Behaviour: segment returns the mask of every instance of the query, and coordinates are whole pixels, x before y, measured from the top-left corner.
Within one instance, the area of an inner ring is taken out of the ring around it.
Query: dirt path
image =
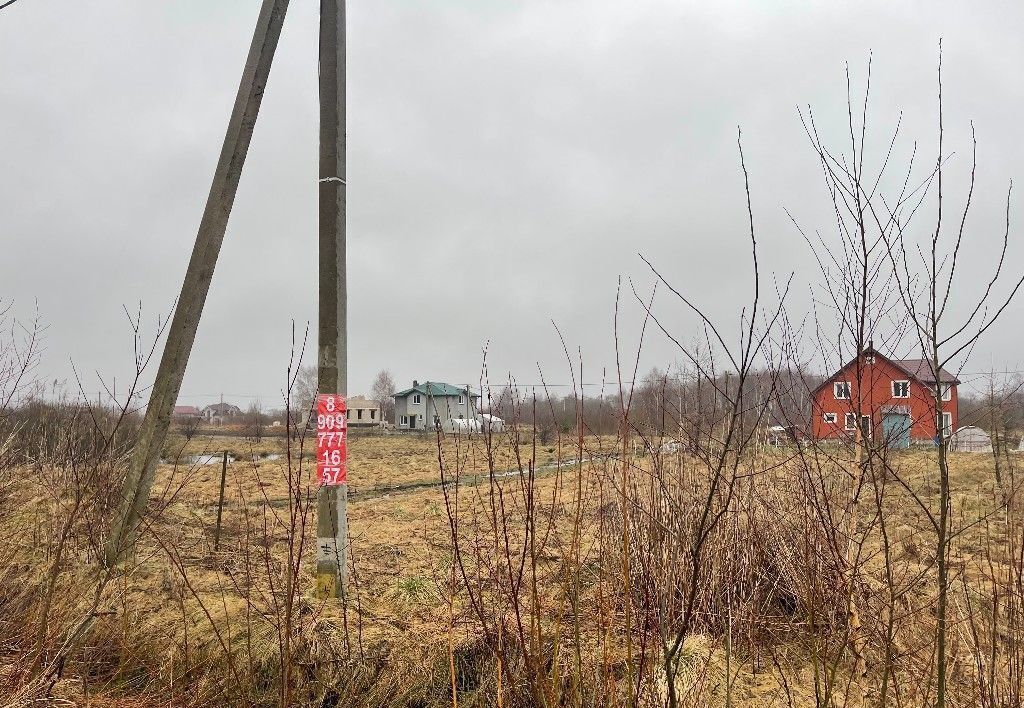
[[[444,482],[438,480],[403,483],[391,486],[376,486],[363,489],[349,486],[349,499],[355,501],[378,498],[411,493],[428,489],[440,488],[445,485],[450,486],[452,482]],[[543,464],[536,467],[535,474],[539,476],[549,474],[563,468],[571,467],[601,459],[611,459],[611,454],[592,454],[580,460],[575,459]],[[475,474],[461,476],[458,482],[460,486],[476,486],[491,481],[492,474]],[[493,473],[495,479],[514,477],[527,472],[516,468]],[[272,498],[268,500],[272,507],[282,507],[288,505],[288,497]]]

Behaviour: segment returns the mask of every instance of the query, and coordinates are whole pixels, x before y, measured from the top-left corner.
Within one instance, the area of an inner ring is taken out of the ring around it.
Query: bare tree
[[[380,404],[382,420],[394,422],[394,400],[393,396],[396,391],[396,386],[392,375],[389,370],[385,369],[378,373],[371,387],[371,398]]]
[[[27,324],[21,322],[12,315],[13,303],[0,301],[0,329],[3,333],[0,343],[0,413],[4,412],[23,394],[30,388],[33,381],[31,374],[38,363],[41,352],[41,339],[43,328],[38,312]]]
[[[304,421],[312,410],[318,389],[317,367],[311,365],[300,367],[294,379],[293,387],[290,393],[291,410],[298,419]]]
[[[948,450],[950,432],[943,414],[948,405],[946,369],[957,371],[979,340],[1006,309],[1024,281],[1013,274],[1006,284],[1010,196],[1008,192],[1001,248],[994,257],[993,271],[974,302],[963,302],[957,278],[975,186],[976,141],[971,127],[972,154],[962,211],[951,220],[946,216],[944,180],[949,158],[944,151],[940,47],[938,87],[938,155],[922,176],[915,176],[916,145],[892,193],[885,193],[883,176],[891,162],[900,127],[897,123],[878,171],[872,175],[864,168],[870,71],[862,109],[854,105],[848,94],[848,147],[837,151],[823,144],[810,112],[803,122],[821,165],[831,197],[839,233],[839,247],[815,249],[827,287],[823,306],[834,310],[841,318],[840,349],[846,340],[856,361],[855,387],[861,391],[862,365],[871,363],[870,338],[887,329],[884,348],[892,350],[905,339],[926,360],[931,382],[929,416],[934,415],[938,496],[914,487],[882,447],[870,444],[875,417],[874,405],[855,392],[850,401],[850,412],[867,425],[856,425],[852,438],[857,450],[849,512],[846,571],[850,600],[850,645],[857,660],[857,675],[865,676],[864,654],[866,639],[860,630],[859,609],[854,597],[866,534],[876,522],[885,535],[882,486],[891,478],[903,487],[926,518],[934,539],[935,594],[935,631],[931,673],[923,690],[934,690],[934,706],[946,706],[954,661],[950,656],[949,633],[950,594],[953,583],[950,566],[951,543],[965,529],[954,524]],[[885,701],[891,659],[895,590],[889,578],[890,612],[885,641],[886,658],[881,693]],[[873,519],[858,514],[860,491],[867,482],[877,486],[879,498]],[[917,225],[929,206],[934,206],[934,221],[919,240]],[[838,352],[833,338],[818,335],[822,352]],[[950,321],[961,312],[967,313],[957,321]]]
[[[934,527],[938,578],[936,653],[936,706],[946,706],[948,659],[948,596],[951,584],[949,558],[951,542],[958,531],[951,526],[953,518],[948,451],[949,432],[942,420],[945,396],[940,371],[967,357],[979,340],[1004,312],[1024,282],[1024,275],[1017,279],[1013,273],[1004,293],[997,295],[996,288],[1003,282],[1009,239],[1012,181],[1007,189],[1004,231],[1000,250],[994,261],[993,271],[982,292],[974,302],[967,304],[967,315],[955,322],[955,309],[948,309],[953,295],[961,289],[956,286],[957,269],[964,244],[967,222],[975,187],[977,144],[972,125],[972,155],[968,187],[963,208],[951,229],[944,217],[944,174],[947,157],[944,152],[941,51],[938,73],[938,156],[924,186],[926,193],[934,187],[935,221],[923,243],[913,240],[908,227],[923,198],[880,204],[875,218],[896,223],[898,228],[886,243],[904,309],[936,384],[932,392],[937,419],[937,435],[939,490],[939,510],[931,518]]]
[[[250,405],[245,414],[247,435],[255,442],[258,443],[262,441],[264,425],[262,405],[260,399],[256,398]]]

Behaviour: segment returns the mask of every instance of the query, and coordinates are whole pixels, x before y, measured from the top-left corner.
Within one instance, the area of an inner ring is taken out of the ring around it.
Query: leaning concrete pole
[[[117,565],[132,545],[153,484],[156,466],[170,423],[226,229],[287,9],[290,0],[264,0],[260,12],[210,191],[172,321],[168,330],[166,343],[122,492],[122,500],[105,548],[104,559],[108,567]]]
[[[347,395],[347,303],[346,280],[346,77],[345,0],[321,0],[319,58],[320,138],[319,181],[319,301],[318,324],[318,388],[320,393]],[[321,486],[318,495],[317,592],[322,597],[343,597],[345,588],[347,540],[347,484]]]

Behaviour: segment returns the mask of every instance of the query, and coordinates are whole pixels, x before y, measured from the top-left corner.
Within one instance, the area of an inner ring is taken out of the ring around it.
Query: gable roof
[[[865,349],[864,354],[879,357],[890,363],[899,369],[909,377],[927,385],[935,383],[930,361],[926,359],[916,359],[894,360],[869,347]],[[816,388],[811,391],[811,396],[815,395],[835,379],[839,374],[847,369],[857,361],[856,356],[835,372],[824,379]],[[941,383],[958,384],[961,382],[954,375],[940,367],[939,378]]]
[[[172,412],[176,415],[200,415],[200,410],[197,406],[184,405],[175,405]]]
[[[450,384],[437,382],[428,382],[416,385],[412,387],[394,394],[396,398],[408,396],[413,393],[418,393],[433,397],[461,396],[467,394],[467,389],[463,387],[454,386]],[[478,394],[468,391],[471,397],[478,397]]]
[[[241,409],[237,406],[233,404],[225,402],[220,402],[208,405],[202,410],[209,411],[215,414],[227,414],[240,413]]]

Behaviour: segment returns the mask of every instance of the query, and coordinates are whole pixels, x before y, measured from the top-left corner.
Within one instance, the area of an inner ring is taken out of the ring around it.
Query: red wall
[[[932,440],[936,435],[936,420],[934,402],[929,388],[920,381],[913,379],[883,356],[876,354],[874,364],[863,361],[858,370],[857,362],[852,362],[834,375],[815,393],[814,398],[811,424],[812,436],[816,439],[845,438],[853,433],[844,429],[845,413],[850,412],[856,413],[858,405],[863,415],[871,415],[873,436],[880,440],[882,433],[881,422],[884,406],[897,405],[910,406],[912,421],[911,436],[912,440]],[[943,411],[952,413],[952,431],[958,428],[957,387],[953,384],[950,401],[943,401]],[[895,380],[910,380],[910,398],[893,398],[891,384]],[[847,380],[850,385],[851,400],[837,400],[834,395],[834,383]],[[824,413],[835,413],[838,421],[834,424],[824,422]]]

